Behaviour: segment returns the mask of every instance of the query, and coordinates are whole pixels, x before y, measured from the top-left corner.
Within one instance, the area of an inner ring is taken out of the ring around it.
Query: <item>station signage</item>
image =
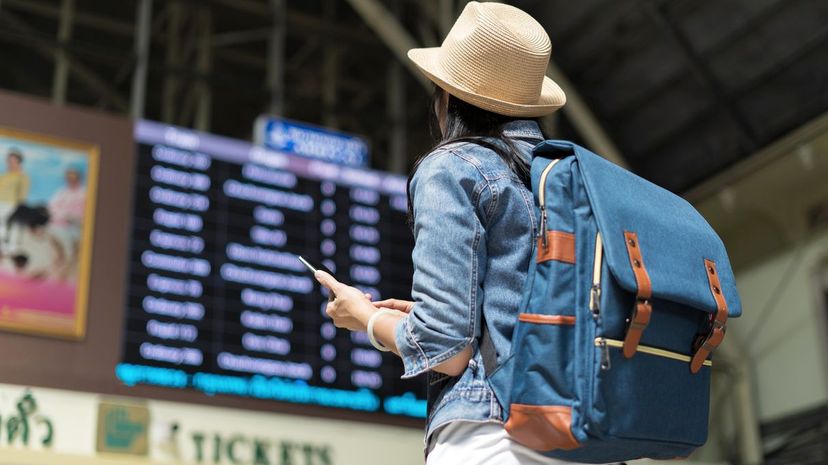
[[[367,167],[370,161],[369,154],[369,144],[365,139],[358,136],[313,125],[265,115],[257,118],[255,125],[255,143],[275,151],[293,154],[330,163],[355,167]]]

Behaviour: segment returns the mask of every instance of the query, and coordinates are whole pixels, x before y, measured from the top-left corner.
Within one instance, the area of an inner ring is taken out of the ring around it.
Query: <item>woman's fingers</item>
[[[321,270],[317,270],[314,275],[318,282],[327,288],[336,295],[338,289],[343,285],[339,282],[332,276],[326,272]]]
[[[404,300],[396,299],[386,299],[381,301],[373,302],[374,306],[378,308],[383,307],[392,309],[408,313],[414,305],[414,302]]]

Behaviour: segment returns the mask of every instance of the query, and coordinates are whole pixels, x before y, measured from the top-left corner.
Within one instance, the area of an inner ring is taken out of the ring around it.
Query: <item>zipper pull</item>
[[[598,342],[601,352],[601,370],[606,371],[610,370],[611,366],[610,355],[608,346],[605,339],[601,338]]]
[[[590,291],[589,308],[592,313],[593,318],[597,320],[600,314],[600,304],[601,290],[600,285],[596,283],[591,287]]]
[[[540,205],[541,216],[541,220],[540,224],[539,233],[538,233],[541,237],[542,244],[545,250],[548,245],[546,232],[547,216],[546,210],[544,205]]]

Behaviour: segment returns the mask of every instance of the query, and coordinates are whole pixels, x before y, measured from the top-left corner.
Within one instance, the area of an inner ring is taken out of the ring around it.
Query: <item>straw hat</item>
[[[455,97],[483,109],[509,116],[537,117],[554,112],[565,104],[567,98],[559,85],[545,75],[551,51],[550,39],[542,26],[528,14],[515,7],[495,2],[479,3],[471,0],[466,6],[440,47],[411,49],[407,55],[431,81]]]

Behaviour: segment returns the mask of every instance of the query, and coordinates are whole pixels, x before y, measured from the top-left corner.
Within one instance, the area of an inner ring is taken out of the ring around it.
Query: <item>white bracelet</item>
[[[384,346],[375,338],[374,333],[374,326],[378,318],[383,315],[388,314],[393,314],[397,312],[387,309],[380,309],[372,315],[369,319],[367,326],[367,333],[369,340],[374,347],[378,350],[384,352],[390,351],[390,349]]]

